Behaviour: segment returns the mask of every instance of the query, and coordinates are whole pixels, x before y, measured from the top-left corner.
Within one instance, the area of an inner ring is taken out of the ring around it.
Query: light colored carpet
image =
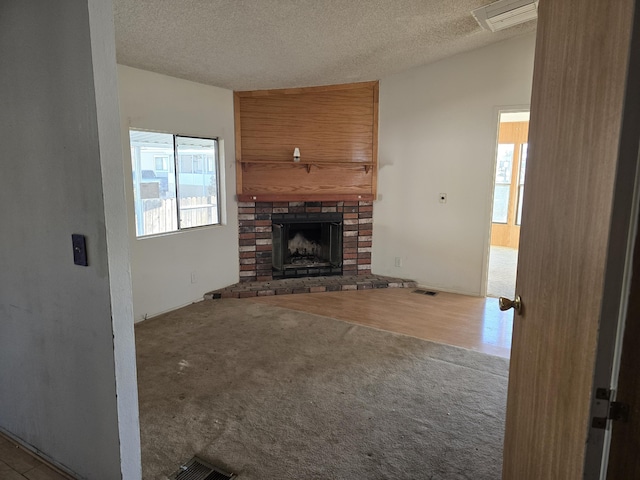
[[[515,295],[518,250],[510,248],[497,246],[490,246],[489,271],[489,275],[487,287],[487,296],[492,297],[498,297],[502,296],[512,299]]]
[[[508,360],[296,311],[235,299],[202,302],[136,325],[143,470],[144,479],[162,479],[195,454],[212,463],[239,474],[239,480],[417,479],[500,479],[507,382]]]

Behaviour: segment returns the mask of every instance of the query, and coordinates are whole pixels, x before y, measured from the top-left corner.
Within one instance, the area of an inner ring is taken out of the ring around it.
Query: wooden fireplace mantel
[[[290,202],[339,201],[371,201],[375,200],[375,196],[371,194],[238,194],[236,199],[240,202]]]
[[[318,161],[301,161],[297,162],[291,161],[267,161],[261,160],[245,161],[241,160],[239,162],[242,166],[243,171],[247,171],[247,168],[251,165],[284,165],[282,164],[297,166],[301,166],[306,168],[308,174],[311,172],[312,167],[319,167],[317,168],[328,167],[364,167],[365,173],[368,173],[374,165],[373,162],[334,161],[326,161],[322,162]]]

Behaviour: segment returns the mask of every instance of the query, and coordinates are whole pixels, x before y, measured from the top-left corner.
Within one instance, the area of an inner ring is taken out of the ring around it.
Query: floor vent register
[[[170,480],[230,480],[237,477],[235,474],[226,472],[209,464],[198,457],[193,457],[192,459],[180,466],[179,470],[169,477]]]
[[[429,290],[417,289],[412,292],[412,293],[421,294],[423,295],[434,296],[438,293],[437,292]]]

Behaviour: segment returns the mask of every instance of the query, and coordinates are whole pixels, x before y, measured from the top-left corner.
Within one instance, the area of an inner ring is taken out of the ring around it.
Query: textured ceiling
[[[237,90],[267,89],[356,82],[374,80],[449,56],[535,30],[535,20],[497,33],[482,30],[470,13],[475,8],[488,4],[493,0],[176,0],[114,0],[117,59],[122,64],[206,84]]]

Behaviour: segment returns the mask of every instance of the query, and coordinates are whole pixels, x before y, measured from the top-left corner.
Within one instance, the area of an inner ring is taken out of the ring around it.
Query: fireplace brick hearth
[[[239,226],[240,282],[268,281],[273,279],[272,250],[272,214],[307,213],[341,213],[343,217],[343,229],[342,272],[344,276],[371,275],[372,224],[373,218],[373,203],[369,201],[344,201],[298,202],[238,202]]]
[[[265,296],[345,291],[392,288],[416,288],[416,282],[412,280],[376,275],[362,275],[358,276],[337,276],[301,278],[292,278],[260,282],[247,282],[239,283],[220,289],[206,293],[204,299],[244,298]]]

